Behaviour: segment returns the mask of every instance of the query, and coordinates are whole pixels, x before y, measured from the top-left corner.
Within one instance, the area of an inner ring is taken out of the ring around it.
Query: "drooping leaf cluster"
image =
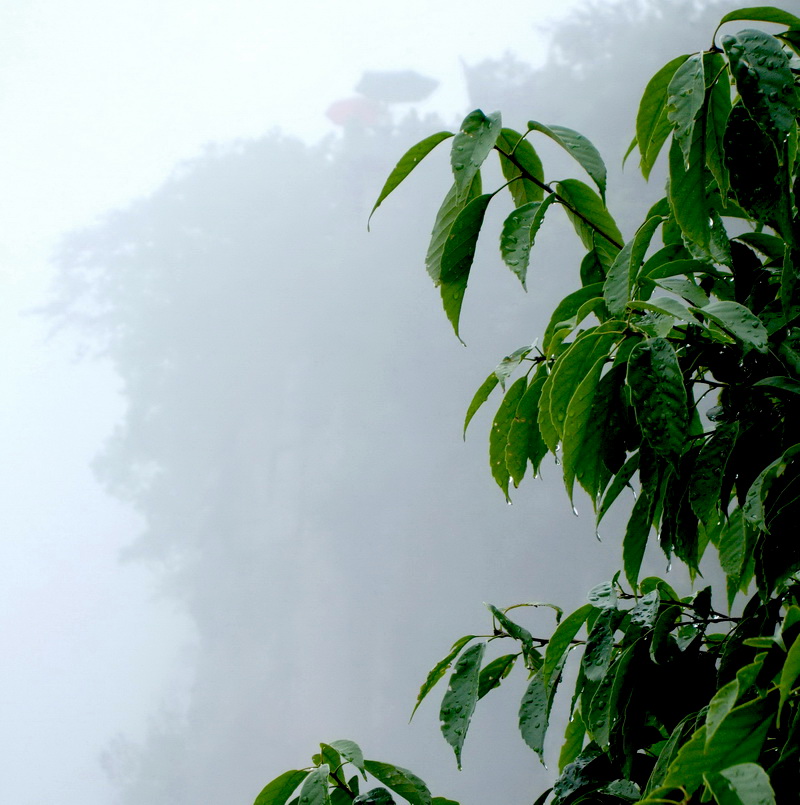
[[[787,27],[775,36],[753,28],[716,38],[708,50],[671,60],[646,84],[631,145],[646,179],[663,152],[669,175],[665,195],[646,212],[638,229],[624,237],[606,205],[607,176],[603,160],[588,138],[565,127],[530,121],[524,132],[502,126],[500,113],[470,112],[457,133],[436,133],[408,151],[386,181],[375,209],[438,144],[451,139],[452,180],[435,220],[425,264],[457,336],[477,243],[490,202],[505,194],[514,206],[500,231],[500,256],[525,288],[537,232],[560,206],[586,250],[578,274],[580,284],[557,305],[542,335],[502,359],[469,404],[464,427],[499,386],[503,393],[489,436],[490,471],[506,497],[551,454],[559,462],[570,501],[578,484],[589,497],[599,523],[627,486],[638,490],[622,540],[622,572],[589,592],[588,602],[565,618],[556,606],[557,626],[550,637],[536,637],[506,610],[491,606],[492,633],[462,637],[430,672],[419,693],[417,707],[450,671],[440,711],[442,732],[461,766],[465,740],[476,705],[518,667],[525,678],[517,723],[524,742],[543,760],[547,730],[559,682],[573,652],[581,656],[555,782],[536,803],[609,802],[759,804],[795,801],[800,787],[800,451],[800,188],[798,161],[800,17],[772,6],[730,12],[719,25],[748,19]],[[654,537],[663,553],[684,563],[694,580],[711,545],[725,574],[727,614],[712,606],[712,587],[681,597],[662,578],[639,578],[647,543]],[[548,180],[533,141],[547,136],[572,156],[589,179]],[[494,151],[506,183],[484,193],[482,167]],[[514,651],[487,657],[497,639],[514,642]]]

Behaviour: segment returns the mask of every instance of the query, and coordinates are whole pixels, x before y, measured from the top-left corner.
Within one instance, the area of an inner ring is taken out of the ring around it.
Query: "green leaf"
[[[592,143],[583,135],[571,129],[565,127],[552,125],[548,126],[535,121],[528,121],[528,131],[539,131],[552,139],[573,156],[593,180],[599,189],[601,198],[605,201],[607,174],[605,165],[600,154]]]
[[[478,238],[486,211],[493,194],[484,194],[472,200],[459,213],[450,231],[442,254],[440,275],[441,293],[445,311],[453,326],[456,335],[459,339],[459,321],[463,298],[474,256]]]
[[[592,456],[584,458],[582,454],[582,444],[587,435],[586,428],[592,409],[594,398],[603,369],[608,359],[607,354],[599,357],[580,382],[571,397],[567,408],[562,431],[562,440],[563,444],[562,459],[564,483],[571,503],[573,502],[573,490],[575,476],[583,466],[584,460],[590,460]]]
[[[664,781],[664,786],[683,787],[691,794],[703,781],[703,774],[720,771],[731,766],[756,761],[773,719],[768,706],[764,699],[757,699],[730,710],[706,748],[706,726],[701,727],[682,748],[673,762]]]
[[[768,333],[760,319],[744,306],[736,302],[730,301],[718,301],[701,308],[689,308],[692,312],[711,320],[729,332],[747,346],[755,349],[759,352],[765,354],[768,348]]]
[[[682,302],[670,297],[656,297],[650,301],[634,300],[629,303],[625,306],[633,310],[650,311],[660,314],[663,314],[686,322],[695,323],[695,319],[687,307]],[[636,322],[637,326],[641,329],[639,322]]]
[[[490,433],[489,448],[490,467],[493,477],[503,492],[507,500],[509,500],[508,489],[510,474],[506,461],[506,450],[508,442],[510,429],[515,417],[518,406],[526,391],[527,381],[525,377],[520,377],[511,386],[502,401],[495,416]]]
[[[531,680],[522,699],[519,710],[519,729],[525,742],[539,757],[543,764],[543,745],[548,723],[549,708],[548,703],[548,693],[540,673],[536,673]]]
[[[718,75],[722,71],[721,75],[710,88],[705,114],[705,156],[708,167],[715,179],[720,191],[723,205],[730,187],[728,171],[725,164],[723,143],[725,130],[731,109],[731,94],[724,60],[719,53],[705,54],[706,64],[706,78]]]
[[[776,801],[769,777],[764,769],[756,763],[742,763],[727,768],[719,772],[712,772],[704,776],[704,780],[713,796],[719,805],[775,805]]]
[[[687,239],[705,251],[709,251],[710,239],[709,206],[706,200],[702,127],[694,127],[688,162],[684,160],[683,153],[677,141],[673,139],[669,152],[669,195],[670,205],[676,222]]]
[[[682,451],[688,423],[686,392],[677,358],[670,342],[663,338],[652,338],[640,342],[632,349],[628,364],[627,381],[638,423],[646,440],[658,454],[675,464]]]
[[[702,522],[709,523],[715,514],[721,491],[724,474],[728,459],[732,452],[739,432],[739,423],[721,423],[701,449],[694,466],[689,491],[690,506]]]
[[[451,151],[451,163],[459,196],[464,197],[468,192],[473,179],[492,150],[501,132],[501,117],[499,111],[488,116],[478,109],[468,114],[462,123],[459,132],[455,135]]]
[[[598,194],[587,185],[575,179],[567,179],[557,184],[557,193],[568,205],[565,209],[578,235],[587,249],[595,248],[601,262],[606,269],[610,266],[624,242],[616,223]],[[572,210],[576,211],[579,215],[574,214]]]
[[[772,225],[785,217],[782,208],[782,189],[785,184],[785,178],[773,145],[749,114],[742,104],[737,104],[730,112],[724,136],[725,157],[732,189],[738,203],[747,213],[761,223]]]
[[[478,692],[478,700],[482,698],[489,692],[500,685],[502,681],[510,672],[519,656],[519,654],[509,654],[499,657],[485,666],[480,672]]]
[[[601,505],[598,510],[596,521],[598,525],[624,488],[630,487],[630,481],[634,474],[638,469],[640,457],[638,451],[628,458],[622,468],[617,472],[607,490]]]
[[[371,217],[381,204],[402,182],[421,161],[429,153],[441,142],[453,136],[452,132],[444,131],[429,136],[410,148],[401,158],[387,179],[370,213],[368,221],[368,230]]]
[[[461,638],[455,642],[447,656],[437,663],[429,673],[419,692],[416,703],[409,720],[413,719],[415,713],[421,703],[436,684],[444,675],[457,655],[458,655],[467,643],[476,638],[476,635],[468,635]]]
[[[562,438],[569,405],[578,387],[589,371],[599,358],[607,357],[610,351],[623,332],[624,325],[616,321],[609,321],[594,329],[585,331],[558,360],[543,386],[539,409],[539,425],[543,440],[554,453],[558,441]],[[553,434],[557,437],[554,444]]]
[[[613,655],[615,625],[618,617],[617,609],[604,608],[597,618],[589,634],[581,662],[581,666],[586,679],[597,682],[602,680],[608,670]]]
[[[667,116],[674,129],[673,137],[680,148],[683,155],[685,166],[689,168],[689,156],[694,136],[695,123],[703,106],[705,94],[705,84],[703,54],[699,53],[691,56],[680,65],[672,77],[667,90]]]
[[[519,348],[502,359],[495,368],[494,373],[505,391],[505,382],[519,366],[524,359],[531,351],[533,347],[527,346]]]
[[[440,711],[441,729],[445,739],[454,749],[459,770],[461,766],[461,754],[468,727],[478,699],[480,666],[486,647],[486,643],[479,643],[464,652],[456,664],[450,677],[448,689],[443,699]],[[376,774],[375,776],[398,793],[405,796],[387,781]],[[367,769],[374,774],[368,764]]]
[[[569,720],[565,732],[564,741],[561,748],[559,756],[558,767],[559,773],[563,772],[565,767],[574,761],[581,752],[586,731],[585,725],[579,711],[575,711]]]
[[[570,650],[571,642],[580,630],[594,608],[591,604],[585,604],[565,618],[558,626],[547,644],[542,672],[542,680],[546,687],[549,687],[552,676],[565,654]]]
[[[546,356],[550,357],[555,335],[563,328],[564,324],[572,319],[585,303],[602,296],[604,283],[598,282],[583,287],[565,297],[556,307],[545,330],[542,341],[542,350]]]
[[[737,9],[726,14],[721,20],[715,31],[715,36],[721,26],[727,22],[744,20],[753,21],[769,22],[786,25],[791,28],[800,28],[800,18],[782,9],[770,6],[761,6],[757,7],[750,7]]]
[[[352,763],[366,778],[363,753],[358,744],[349,740],[335,740],[328,745],[335,750],[346,760]]]
[[[496,372],[492,372],[486,379],[476,392],[468,408],[465,419],[463,431],[463,436],[465,437],[467,429],[471,421],[475,414],[486,401],[494,389],[500,382]]]
[[[534,177],[544,185],[544,174],[541,161],[530,142],[517,132],[511,129],[503,128],[497,142],[501,167],[505,179],[509,182],[508,187],[517,208],[531,202],[542,201],[544,194],[542,186],[527,178],[517,178],[523,176],[523,172],[518,165],[530,176]]]
[[[632,512],[627,524],[623,544],[623,564],[626,578],[631,585],[635,589],[638,583],[638,578],[648,538],[652,524],[651,517],[652,504],[649,495],[642,489],[633,507]]]
[[[780,719],[783,708],[794,687],[795,683],[800,675],[800,639],[795,639],[790,648],[785,659],[781,672],[779,684],[780,696],[778,711],[778,722],[780,725]]]
[[[781,162],[786,138],[796,125],[797,97],[788,56],[783,49],[779,40],[759,30],[748,29],[731,36],[724,36],[721,41],[729,60],[731,73],[736,81],[736,87],[744,103],[754,120],[773,142]]]
[[[541,202],[531,202],[516,209],[508,216],[503,225],[500,242],[501,255],[505,263],[519,279],[525,289],[531,250],[537,233],[543,221],[546,210],[555,200],[555,195],[550,195]]]
[[[602,582],[594,587],[588,592],[587,597],[590,604],[599,609],[616,609],[618,604],[618,600],[615,583],[611,582]]]
[[[395,802],[388,790],[384,788],[377,787],[356,797],[353,801],[354,805],[395,805]]]
[[[529,459],[532,463],[534,475],[538,472],[541,461],[548,450],[542,439],[537,422],[537,412],[542,389],[547,376],[546,372],[539,370],[525,392],[518,405],[508,433],[505,456],[506,466],[516,489],[524,477]]]
[[[265,787],[255,799],[254,805],[284,805],[303,780],[309,775],[309,771],[305,770],[291,770],[285,772],[270,782]]]
[[[504,631],[511,637],[519,641],[522,645],[526,661],[526,665],[533,670],[538,670],[543,661],[541,655],[535,648],[533,644],[533,638],[528,630],[520,626],[513,621],[502,611],[493,605],[487,604],[487,607]]]
[[[612,315],[619,316],[624,312],[625,305],[630,298],[633,283],[653,235],[663,219],[659,216],[652,216],[641,226],[632,240],[628,241],[615,258],[609,270],[604,284],[603,293],[608,310]]]
[[[327,779],[330,772],[330,767],[326,764],[322,764],[308,774],[304,781],[300,791],[300,801],[305,805],[330,805],[330,799]]]
[[[412,805],[431,805],[431,795],[425,783],[418,777],[410,771],[401,767],[386,763],[370,760],[365,760],[365,767],[369,773],[390,789],[408,801]]]
[[[467,202],[479,196],[481,191],[481,183],[480,174],[476,174],[466,198],[462,199],[455,184],[450,189],[446,195],[437,213],[425,261],[428,273],[435,285],[439,285],[441,280],[441,267],[444,251],[452,228],[455,221]]]
[[[765,378],[753,384],[754,386],[765,387],[792,394],[800,394],[800,382],[791,378],[783,376]]]
[[[643,176],[647,179],[662,147],[672,129],[668,116],[668,91],[670,82],[678,69],[690,56],[684,55],[672,60],[658,71],[650,80],[641,99],[636,122],[636,133],[641,159],[640,165]]]

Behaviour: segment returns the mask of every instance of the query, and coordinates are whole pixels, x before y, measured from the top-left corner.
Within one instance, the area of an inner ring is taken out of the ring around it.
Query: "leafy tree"
[[[417,707],[452,667],[440,712],[442,731],[459,764],[474,707],[519,665],[528,676],[518,713],[521,737],[540,758],[558,685],[573,654],[580,654],[556,781],[536,802],[761,803],[796,801],[800,785],[800,547],[800,431],[800,189],[798,150],[800,18],[775,7],[736,10],[723,16],[707,51],[670,60],[649,82],[640,103],[633,142],[645,178],[665,150],[669,176],[666,195],[650,208],[632,237],[624,237],[606,205],[606,168],[589,139],[569,128],[530,121],[524,133],[503,127],[499,113],[471,112],[458,131],[433,134],[406,152],[387,180],[372,212],[439,143],[450,140],[453,180],[437,215],[425,264],[456,334],[478,240],[490,202],[508,193],[515,207],[501,227],[499,251],[524,288],[535,239],[543,223],[562,207],[586,251],[579,270],[580,285],[557,305],[542,336],[505,357],[477,391],[468,409],[464,428],[496,389],[504,391],[489,436],[490,472],[506,497],[552,453],[560,464],[568,497],[585,490],[600,522],[627,486],[639,490],[622,539],[622,571],[589,591],[587,603],[566,616],[554,606],[557,625],[550,638],[534,637],[512,609],[553,605],[490,606],[491,633],[463,636],[430,672],[418,695]],[[352,742],[324,745],[309,769],[286,773],[265,787],[256,805],[341,802],[390,803],[396,794],[414,805],[433,802],[425,784],[406,770],[364,759]],[[667,557],[684,563],[694,581],[701,577],[701,559],[714,548],[725,578],[724,591],[708,586],[682,597],[663,578],[640,576],[645,549],[653,537]],[[532,142],[547,137],[573,156],[590,180],[549,181]],[[752,28],[719,37],[719,26],[740,20],[775,23],[786,29],[774,35]],[[483,192],[482,168],[494,151],[505,181],[493,192]],[[381,784],[360,795],[356,774],[346,783],[346,763]],[[498,640],[514,648],[488,659]]]

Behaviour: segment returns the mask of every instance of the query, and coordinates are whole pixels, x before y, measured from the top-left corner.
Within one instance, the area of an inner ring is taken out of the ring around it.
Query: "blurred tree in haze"
[[[554,299],[560,299],[574,282],[569,273],[544,269],[580,260],[580,248],[558,233],[540,233],[539,271],[527,299],[516,292],[515,279],[502,265],[470,280],[475,295],[465,303],[469,353],[452,340],[416,264],[421,261],[448,166],[443,158],[430,179],[417,172],[392,200],[395,209],[364,232],[369,209],[397,154],[431,131],[458,124],[389,109],[373,119],[353,120],[338,134],[312,146],[274,131],[257,140],[215,148],[179,168],[162,189],[64,243],[57,316],[87,325],[88,338],[119,371],[128,412],[97,463],[98,478],[142,512],[147,525],[128,553],[161,569],[165,590],[190,613],[198,631],[187,703],[157,723],[121,788],[125,803],[226,803],[251,799],[268,765],[287,766],[319,734],[357,734],[379,757],[396,757],[449,790],[489,801],[498,791],[491,779],[497,757],[518,755],[504,781],[511,798],[546,780],[509,738],[485,740],[486,760],[475,759],[460,777],[442,775],[436,747],[398,729],[425,656],[433,657],[453,631],[469,629],[474,600],[522,600],[533,594],[577,608],[583,589],[611,576],[616,558],[598,546],[579,543],[588,560],[575,569],[575,591],[566,591],[549,564],[575,564],[572,531],[594,532],[585,515],[565,528],[555,472],[510,509],[499,504],[477,465],[485,447],[475,438],[464,447],[456,439],[461,402],[505,351],[544,330]],[[706,46],[711,17],[690,3],[670,3],[668,12],[647,4],[593,9],[556,32],[555,52],[543,68],[533,69],[510,57],[467,68],[471,105],[504,110],[504,118],[519,129],[531,114],[584,131],[617,165],[629,142],[635,92],[625,93],[631,74],[650,75],[673,55]],[[625,179],[609,183],[609,201],[623,232],[635,229],[643,197],[662,195],[657,165],[649,188],[630,168]],[[547,160],[566,176],[570,158],[553,153]],[[594,81],[598,62],[607,80]],[[647,53],[629,43],[648,41]]]

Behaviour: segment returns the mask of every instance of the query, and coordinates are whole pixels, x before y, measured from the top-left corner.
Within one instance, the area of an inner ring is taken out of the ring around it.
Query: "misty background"
[[[319,741],[350,738],[370,757],[411,768],[438,794],[468,803],[529,801],[553,779],[516,734],[516,711],[525,681],[518,671],[477,708],[460,773],[438,730],[438,691],[407,725],[419,684],[456,638],[490,628],[483,601],[502,606],[535,599],[575,608],[592,585],[608,579],[618,568],[620,511],[604,523],[598,543],[588,500],[573,518],[556,465],[546,462],[543,479],[524,483],[508,507],[488,472],[487,445],[493,399],[460,440],[464,411],[476,388],[502,356],[540,336],[555,303],[576,284],[580,250],[565,217],[553,213],[537,239],[526,295],[499,259],[495,235],[509,202],[490,208],[461,318],[465,350],[454,336],[423,266],[432,220],[449,183],[447,145],[441,147],[384,203],[366,232],[366,217],[390,169],[409,146],[436,130],[455,128],[470,109],[502,110],[505,124],[523,130],[529,118],[573,127],[593,139],[610,167],[609,206],[628,237],[663,189],[663,174],[645,185],[632,162],[620,173],[644,83],[667,59],[707,47],[718,17],[736,4],[658,3],[508,3],[500,16],[478,3],[337,6],[306,2],[279,9],[260,2],[12,3],[0,3],[4,159],[0,203],[2,474],[2,626],[7,660],[0,667],[3,771],[0,798],[9,803],[212,805],[251,802],[264,784],[284,770],[306,766]],[[551,143],[536,141],[549,179],[583,176]],[[524,621],[536,635],[553,629],[550,610],[528,610]],[[549,740],[553,765],[561,726],[556,718]],[[651,569],[663,574],[664,557],[652,554]]]

